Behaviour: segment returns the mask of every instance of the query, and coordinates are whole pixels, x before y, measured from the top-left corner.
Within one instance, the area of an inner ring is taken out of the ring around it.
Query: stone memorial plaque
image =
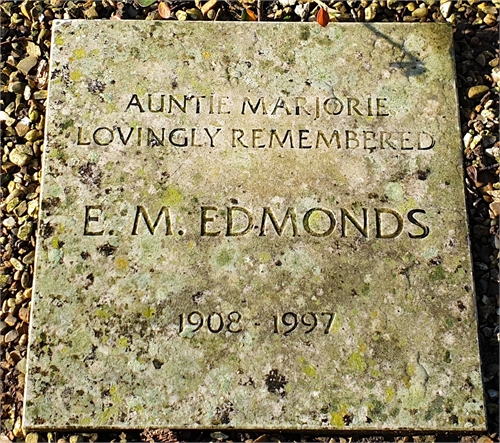
[[[151,427],[189,428],[391,430],[484,430],[485,422],[465,205],[451,28],[440,24],[333,24],[323,28],[314,23],[219,23],[55,21],[47,118],[47,134],[26,389],[25,422],[26,429],[140,428]]]

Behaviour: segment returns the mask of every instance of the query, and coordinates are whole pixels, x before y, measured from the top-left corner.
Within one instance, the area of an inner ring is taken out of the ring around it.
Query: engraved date
[[[309,334],[316,330],[326,335],[330,334],[331,329],[335,319],[335,313],[329,312],[313,313],[315,312],[297,313],[291,311],[272,316],[272,323],[267,321],[263,322],[260,321],[254,322],[254,326],[266,328],[271,333],[280,334],[287,336],[293,333],[298,333]],[[178,333],[182,334],[185,332],[192,334],[203,331],[213,334],[227,333],[236,334],[242,332],[245,328],[245,324],[242,313],[235,311],[227,313],[213,312],[209,314],[198,311],[193,311],[187,314],[181,313],[178,317]]]
[[[242,317],[240,313],[236,311],[232,311],[226,316],[220,313],[214,312],[208,315],[204,315],[202,312],[194,311],[186,315],[184,314],[179,314],[179,335],[184,331],[186,327],[190,327],[191,331],[194,333],[205,327],[210,332],[216,334],[220,333],[225,330],[231,333],[238,333],[243,331],[242,327],[240,323]]]
[[[286,336],[290,334],[299,328],[306,334],[313,332],[317,328],[319,323],[322,324],[324,334],[329,334],[336,315],[331,312],[325,312],[318,314],[312,312],[308,312],[301,315],[293,312],[287,312],[280,316],[276,315],[273,316],[274,333],[279,334],[281,333]],[[318,320],[318,315],[320,318],[320,322]]]

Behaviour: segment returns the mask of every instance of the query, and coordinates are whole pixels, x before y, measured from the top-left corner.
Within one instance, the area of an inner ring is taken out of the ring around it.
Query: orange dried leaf
[[[330,18],[328,13],[326,9],[324,8],[320,8],[317,14],[317,21],[322,27],[326,27],[329,22],[330,22]]]
[[[243,21],[257,21],[257,19],[255,13],[251,10],[247,8],[245,8],[242,14],[241,19]]]
[[[168,4],[164,2],[160,2],[158,6],[158,12],[161,17],[165,19],[167,19],[171,17],[171,10]]]

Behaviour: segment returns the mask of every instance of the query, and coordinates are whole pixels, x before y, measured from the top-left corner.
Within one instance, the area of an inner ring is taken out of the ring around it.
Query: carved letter
[[[296,102],[295,115],[300,115],[300,110],[302,109],[306,115],[311,115],[311,114],[305,107],[307,100],[305,97],[296,97]],[[303,104],[299,104],[299,100],[303,102]]]
[[[394,238],[401,234],[403,227],[403,220],[400,214],[395,211],[391,209],[385,208],[378,208],[380,209],[375,208],[376,218],[376,238],[383,238],[387,239],[390,238]],[[389,234],[383,234],[381,227],[381,217],[380,217],[382,213],[391,214],[396,218],[397,222],[397,227],[395,231]]]
[[[218,236],[220,233],[220,231],[214,232],[208,232],[206,228],[208,227],[206,226],[208,222],[212,222],[214,221],[214,217],[208,217],[207,214],[208,211],[217,211],[217,207],[213,206],[202,206],[201,209],[201,236]]]
[[[303,142],[306,142],[308,137],[308,135],[307,135],[310,131],[306,129],[303,129],[299,130],[299,149],[308,149],[312,148],[312,145],[303,145]]]
[[[263,97],[260,97],[255,105],[256,106],[252,106],[252,102],[251,104],[250,99],[251,98],[245,97],[242,106],[242,113],[244,116],[245,112],[245,108],[247,104],[252,112],[254,113],[255,115],[260,105],[262,104],[262,113],[263,115],[267,114],[267,112],[264,99]]]
[[[387,143],[388,146],[393,149],[397,149],[397,148],[393,141],[391,140],[392,134],[393,133],[389,132],[382,131],[380,134],[380,145],[381,149],[385,149],[384,143]]]
[[[252,129],[252,147],[255,148],[265,148],[265,144],[257,145],[258,141],[261,137],[262,129]]]
[[[206,133],[210,139],[210,147],[214,147],[214,140],[217,135],[218,135],[222,128],[216,128],[216,132],[214,134],[210,134],[210,132],[208,128],[204,128],[204,129]]]
[[[138,98],[137,94],[133,94],[130,101],[125,110],[126,113],[129,110],[130,106],[136,106],[138,107],[140,112],[142,113],[145,112]]]
[[[425,214],[426,212],[420,209],[410,210],[407,216],[409,221],[413,224],[421,228],[423,232],[421,234],[417,235],[409,233],[410,234],[408,234],[410,238],[424,238],[428,236],[430,231],[428,226],[422,224],[422,223],[415,219],[414,214],[419,213]]]
[[[174,96],[170,95],[169,96],[169,107],[168,112],[169,114],[172,113],[172,104],[175,104],[179,110],[180,110],[184,113],[186,113],[187,99],[188,98],[184,95],[183,97],[184,101],[183,106]]]
[[[133,132],[134,128],[129,128],[129,132],[127,137],[125,138],[123,133],[122,132],[121,127],[116,127],[117,131],[121,141],[124,145],[127,145],[130,138]]]
[[[175,133],[182,131],[186,131],[186,129],[184,128],[176,128],[171,131],[169,135],[169,141],[173,146],[182,147],[186,147],[188,143],[187,135],[186,137],[185,135],[182,142],[178,143],[173,140],[173,135],[174,137]]]
[[[238,141],[242,147],[248,148],[248,146],[243,143],[241,139],[244,135],[244,131],[241,129],[232,129],[232,147],[237,147],[236,145],[236,141]],[[238,137],[237,135],[236,137],[236,133],[239,133]]]
[[[229,97],[220,97],[218,103],[218,114],[230,114],[230,110],[224,110],[223,107],[228,105],[229,103],[225,100],[229,100]]]
[[[92,206],[85,206],[85,211],[84,232],[83,236],[98,236],[103,234],[105,230],[91,231],[89,226],[91,222],[100,222],[100,215],[102,212],[102,205],[94,205]],[[92,211],[99,211],[99,215],[92,216],[90,213]]]
[[[112,130],[106,127],[99,127],[94,131],[93,136],[93,142],[100,146],[106,146],[113,142],[114,138],[114,135]],[[98,139],[97,135],[102,131],[107,131],[109,138],[106,142],[106,140]]]
[[[195,96],[195,113],[200,115],[201,105],[200,99],[204,99],[207,97],[205,96]]]
[[[323,104],[323,107],[326,113],[330,115],[339,115],[343,110],[344,106],[342,102],[338,99],[334,97],[333,97],[326,99]],[[333,110],[328,107],[329,103],[331,102],[336,106]],[[317,117],[319,117],[319,107],[317,107]]]
[[[82,128],[78,126],[77,145],[90,145],[90,141],[85,141],[85,142],[81,140]]]
[[[201,144],[196,144],[196,134],[197,128],[191,128],[191,146],[194,147],[199,147],[204,146]]]
[[[279,144],[282,149],[287,139],[290,137],[290,147],[293,148],[293,141],[290,130],[287,130],[286,134],[282,140],[280,140],[277,134],[275,129],[271,129],[270,142],[270,146],[268,147],[272,148],[273,146],[273,138],[277,138],[276,139]]]
[[[406,136],[410,136],[412,134],[409,132],[402,132],[401,135],[401,150],[412,150],[414,149],[413,146],[408,146],[404,143],[406,142],[409,142],[411,140]]]
[[[291,112],[288,107],[286,103],[282,98],[278,98],[275,104],[273,111],[272,111],[271,115],[275,115],[278,109],[284,109],[287,115],[291,115]]]
[[[329,235],[334,231],[336,224],[336,220],[333,212],[328,209],[322,208],[312,208],[305,213],[303,220],[303,226],[306,232],[313,236],[320,237],[325,237]],[[330,224],[329,228],[326,231],[322,232],[315,231],[311,228],[310,223],[310,219],[315,211],[322,212],[328,216]]]
[[[148,140],[147,145],[150,146],[164,146],[165,132],[165,128],[162,128],[162,136],[161,141],[158,137],[154,132],[152,128],[148,128]]]
[[[338,150],[339,149],[341,149],[340,135],[338,131],[334,130],[331,135],[330,140],[327,140],[325,134],[320,129],[317,134],[316,144],[316,148],[318,148],[320,139],[321,138],[328,148],[330,148],[334,138],[335,137],[336,142]]]
[[[362,207],[363,213],[363,227],[359,224],[357,220],[346,210],[348,209],[341,208],[341,229],[342,237],[346,237],[346,219],[348,219],[357,229],[365,238],[368,238],[368,224],[367,209]]]
[[[243,207],[235,206],[227,207],[227,225],[226,236],[242,236],[246,234],[251,231],[254,222],[254,218],[251,212],[247,209]],[[246,215],[247,221],[247,226],[242,230],[236,233],[233,229],[233,211],[238,211]]]
[[[260,231],[259,236],[266,236],[265,229],[266,219],[266,215],[269,217],[275,230],[280,237],[284,230],[286,223],[287,219],[290,219],[292,224],[292,231],[294,237],[298,235],[297,221],[297,217],[294,208],[290,207],[288,208],[286,213],[280,226],[271,208],[267,207],[263,207],[263,213],[261,227]]]
[[[382,112],[385,108],[385,104],[384,102],[388,99],[384,98],[378,98],[376,99],[377,107],[377,116],[389,116],[389,113],[386,113]]]
[[[418,150],[427,150],[433,148],[435,144],[433,137],[429,134],[425,132],[421,132],[419,136],[418,146]],[[425,136],[429,139],[427,145],[428,146],[424,146],[423,136]]]
[[[155,235],[154,234],[159,223],[161,221],[162,215],[165,215],[166,227],[166,231],[165,235],[172,235],[172,231],[171,220],[169,211],[169,207],[162,206],[154,224],[152,222],[147,211],[144,206],[137,206],[137,208],[133,226],[132,235],[138,235],[138,229],[139,215],[143,215],[142,216],[151,235]]]
[[[364,135],[364,149],[376,149],[377,146],[370,146],[369,147],[368,142],[373,141],[375,141],[375,132],[371,131],[363,131]]]
[[[359,104],[359,100],[355,98],[347,98],[348,110],[348,114],[349,116],[353,115],[351,111],[355,111],[358,115],[363,115],[357,108],[357,107]],[[354,104],[352,103],[353,101],[354,103]]]
[[[357,134],[355,131],[347,130],[345,131],[346,135],[346,147],[347,149],[351,148],[355,148],[359,147],[359,141],[357,138]],[[356,143],[355,146],[350,146],[350,142],[354,142]]]
[[[153,109],[152,106],[152,94],[148,94],[148,110],[153,113],[162,112],[164,111],[164,97],[166,97],[162,94],[161,93],[160,100],[160,105],[158,109]]]

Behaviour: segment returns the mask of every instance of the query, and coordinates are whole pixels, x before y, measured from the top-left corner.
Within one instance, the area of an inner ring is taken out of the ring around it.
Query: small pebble
[[[16,226],[16,221],[14,217],[8,217],[7,219],[3,220],[2,225],[8,228],[12,228],[12,227]]]
[[[4,339],[6,343],[9,343],[17,339],[19,335],[17,331],[14,329],[12,329],[6,334]]]
[[[39,438],[38,434],[36,433],[30,433],[26,435],[25,439],[25,443],[37,443]]]
[[[13,256],[10,260],[10,262],[15,269],[19,271],[21,271],[24,269],[24,265],[17,259],[14,257]]]
[[[17,235],[18,238],[25,241],[29,239],[30,236],[33,229],[33,223],[29,222],[25,222],[19,229]]]
[[[25,75],[27,75],[30,70],[37,65],[37,58],[33,56],[28,56],[22,60],[18,63],[17,68]]]
[[[9,160],[16,165],[21,167],[24,166],[30,162],[31,156],[28,155],[17,148],[14,148],[9,155]]]
[[[31,251],[23,257],[22,262],[22,263],[27,264],[32,264],[34,261],[35,255],[35,251],[33,250]]]
[[[12,327],[16,324],[17,320],[16,319],[13,315],[9,313],[5,319],[4,318],[4,322],[9,326]]]
[[[440,5],[440,11],[442,15],[444,18],[448,18],[450,16],[452,7],[453,5],[451,0],[449,0]]]
[[[470,87],[467,94],[469,99],[475,99],[481,97],[487,92],[489,91],[489,87],[485,85],[480,85],[476,86]]]
[[[483,20],[486,25],[490,26],[494,26],[497,22],[497,20],[495,16],[490,14],[488,14]]]
[[[419,8],[415,9],[412,13],[412,16],[418,18],[424,18],[427,16],[428,12],[427,8],[423,3]]]
[[[23,322],[28,323],[29,320],[30,310],[28,307],[22,307],[19,311],[19,317]]]

